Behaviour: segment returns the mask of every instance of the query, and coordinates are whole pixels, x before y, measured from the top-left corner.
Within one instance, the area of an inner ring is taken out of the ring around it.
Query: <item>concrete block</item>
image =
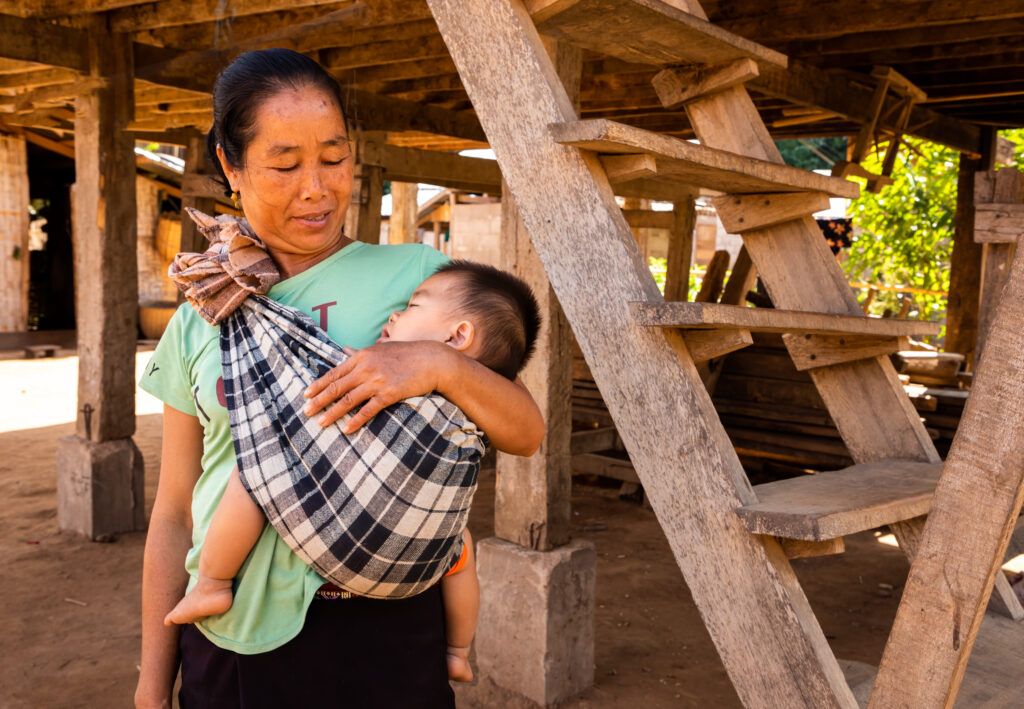
[[[547,552],[533,551],[496,537],[478,542],[477,555],[481,594],[480,621],[476,642],[477,661],[482,678],[524,697],[540,707],[551,706],[591,688],[594,675],[594,630],[596,555],[593,544],[577,541]]]
[[[57,452],[57,502],[59,527],[63,530],[76,531],[94,539],[111,534],[145,529],[144,482],[144,468],[142,454],[130,438],[99,442],[93,442],[73,435],[59,438]]]

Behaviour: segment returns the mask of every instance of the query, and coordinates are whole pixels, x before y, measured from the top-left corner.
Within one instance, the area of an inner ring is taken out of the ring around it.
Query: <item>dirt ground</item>
[[[67,352],[57,359],[29,361],[0,356],[0,524],[0,566],[3,570],[0,599],[0,707],[108,708],[130,706],[138,671],[141,561],[145,534],[124,534],[111,543],[94,543],[57,529],[55,490],[55,450],[58,437],[72,434],[77,360]],[[652,512],[618,499],[616,490],[576,481],[573,492],[573,536],[593,542],[598,555],[595,686],[586,695],[565,705],[574,709],[690,707],[739,707],[738,701]],[[829,641],[840,658],[878,664],[908,568],[903,555],[868,532],[848,540],[846,554],[793,562]],[[161,418],[158,403],[142,394],[135,439],[146,460],[147,505],[151,506],[159,467]],[[470,527],[477,540],[492,535],[494,473],[483,471]],[[460,707],[480,706],[489,693],[486,682],[457,690]]]

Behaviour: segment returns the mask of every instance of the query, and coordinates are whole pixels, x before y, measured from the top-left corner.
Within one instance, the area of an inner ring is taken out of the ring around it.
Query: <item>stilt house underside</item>
[[[907,335],[931,331],[929,324],[866,318],[812,217],[831,196],[857,197],[857,184],[785,167],[773,138],[860,134],[865,145],[889,135],[915,135],[958,149],[981,172],[992,168],[998,127],[1024,125],[1024,8],[1018,0],[975,2],[604,0],[433,0],[342,2],[212,1],[0,0],[0,129],[67,154],[74,140],[77,255],[96,287],[79,287],[80,402],[89,408],[61,455],[97,479],[93,445],[107,445],[134,466],[132,386],[113,376],[134,354],[134,315],[131,206],[114,198],[131,190],[136,174],[129,136],[190,146],[182,196],[207,201],[219,195],[199,166],[200,132],[210,124],[209,90],[218,69],[240,50],[285,45],[312,54],[344,83],[357,146],[353,236],[370,241],[379,233],[380,180],[417,181],[503,193],[503,248],[512,267],[531,280],[547,317],[535,360],[524,374],[550,425],[540,456],[499,462],[495,535],[535,554],[569,547],[571,328],[739,697],[747,707],[953,707],[1020,707],[1022,606],[1000,570],[1024,495],[1023,260],[1012,261],[1012,244],[984,256],[1006,286],[1000,306],[990,310],[984,352],[956,440],[944,464],[888,359]],[[751,487],[707,391],[714,375],[705,362],[747,345],[757,332],[780,333],[796,368],[808,372],[855,464],[838,471]],[[888,524],[913,566],[878,675],[848,681],[807,601],[788,558],[841,552],[842,537]],[[727,230],[743,235],[744,249],[719,302],[685,302],[694,191],[710,189]],[[677,244],[669,253],[670,284],[661,296],[614,194],[674,201]],[[1006,205],[1024,202],[1016,180],[996,180],[986,201]],[[743,308],[755,275],[764,282],[772,308]],[[452,150],[487,144],[498,163],[454,156]],[[580,691],[593,667],[581,645],[574,654]],[[481,570],[496,557],[507,552],[494,544],[481,551]],[[543,704],[563,698],[551,685],[533,699]],[[580,596],[565,605],[591,610],[582,582]],[[489,667],[481,632],[480,665]]]

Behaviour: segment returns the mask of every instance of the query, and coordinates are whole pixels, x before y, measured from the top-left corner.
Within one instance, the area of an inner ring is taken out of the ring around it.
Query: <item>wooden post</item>
[[[388,244],[413,243],[417,241],[417,220],[418,206],[417,202],[418,184],[392,181],[391,186],[392,208],[391,215],[389,219]]]
[[[136,208],[134,143],[131,135],[125,129],[133,114],[133,87],[132,47],[130,35],[108,32],[103,19],[96,18],[89,32],[90,76],[102,79],[102,85],[76,98],[75,125],[76,182],[73,195],[76,303],[79,368],[76,435],[62,438],[58,450],[58,518],[61,528],[77,530],[95,538],[115,532],[143,528],[144,520],[142,456],[130,438],[135,431],[135,362],[138,297],[136,251]]]
[[[983,243],[982,248],[982,263],[981,292],[979,304],[977,342],[975,349],[976,362],[981,356],[990,323],[1004,286],[1008,278],[1011,266],[1017,247],[1017,243]],[[1013,168],[1003,168],[998,170],[975,173],[974,200],[976,204],[996,202],[1001,203],[1024,203],[1024,173]]]
[[[538,335],[537,350],[522,374],[522,379],[541,407],[547,426],[547,433],[539,451],[529,458],[499,454],[495,509],[495,535],[534,550],[546,551],[569,542],[571,481],[570,450],[571,428],[572,346],[571,330],[521,218],[510,190],[503,184],[501,251],[504,268],[525,279],[537,297],[544,322]],[[555,63],[558,75],[574,103],[578,101],[580,78],[582,74],[582,53],[568,44],[545,40],[545,49]]]
[[[947,299],[947,329],[944,348],[946,352],[956,352],[965,355],[966,370],[973,371],[974,367],[976,342],[978,338],[978,319],[981,288],[982,259],[983,247],[974,241],[975,201],[974,193],[975,175],[992,169],[995,151],[991,149],[977,159],[961,153],[959,162],[953,248],[951,257],[949,293]],[[990,136],[985,145],[992,145],[996,132],[983,126],[983,135]]]
[[[961,423],[937,487],[917,558],[913,564],[871,696],[869,707],[953,707],[995,578],[1002,576],[1001,565],[1024,498],[1024,380],[1021,376],[1024,336],[1019,325],[1024,319],[1024,259],[1017,257],[997,309]],[[1019,705],[1019,690],[1014,696],[1004,706]]]
[[[380,242],[381,212],[381,202],[383,190],[383,168],[360,163],[361,147],[357,139],[357,163],[350,205],[346,217],[345,233],[349,238],[367,243],[376,244]]]
[[[186,148],[186,156],[183,182],[188,182],[190,176],[211,174],[215,172],[207,157],[205,137],[197,135],[189,138]],[[206,238],[199,232],[191,218],[190,219],[183,209],[181,219],[181,244],[179,250],[183,252],[204,252],[208,246]],[[182,207],[191,207],[203,213],[212,215],[215,210],[216,200],[210,197],[202,197],[185,193],[182,197]],[[179,302],[184,302],[184,295],[179,293]]]
[[[689,274],[692,266],[696,220],[695,193],[687,193],[679,197],[673,206],[673,225],[670,233],[666,269],[665,299],[669,301],[688,301]]]
[[[29,189],[26,142],[23,137],[0,135],[0,305],[0,332],[26,331],[28,327],[29,243]]]

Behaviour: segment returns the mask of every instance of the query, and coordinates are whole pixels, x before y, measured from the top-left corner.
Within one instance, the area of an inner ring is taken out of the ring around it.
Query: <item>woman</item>
[[[336,599],[319,591],[323,580],[298,560],[271,529],[266,530],[239,575],[235,605],[228,612],[178,632],[161,621],[184,592],[190,574],[194,574],[205,531],[235,462],[220,376],[217,332],[186,305],[175,316],[139,384],[165,401],[162,467],[146,545],[143,575],[143,633],[141,673],[135,699],[138,707],[168,706],[180,655],[183,707],[295,707],[310,700],[351,707],[451,707],[454,701],[447,682],[440,597],[436,588],[405,600]],[[337,83],[314,61],[289,50],[268,50],[241,55],[219,76],[214,94],[214,123],[207,145],[232,192],[237,192],[252,228],[265,244],[283,276],[267,296],[313,315],[336,342],[364,348],[317,383],[307,411],[326,425],[362,404],[345,428],[355,430],[382,408],[404,398],[437,391],[464,410],[500,450],[529,456],[544,437],[541,415],[527,391],[440,343],[373,343],[389,313],[403,305],[417,285],[445,258],[421,245],[373,246],[347,240],[342,230],[352,188],[352,164]]]

